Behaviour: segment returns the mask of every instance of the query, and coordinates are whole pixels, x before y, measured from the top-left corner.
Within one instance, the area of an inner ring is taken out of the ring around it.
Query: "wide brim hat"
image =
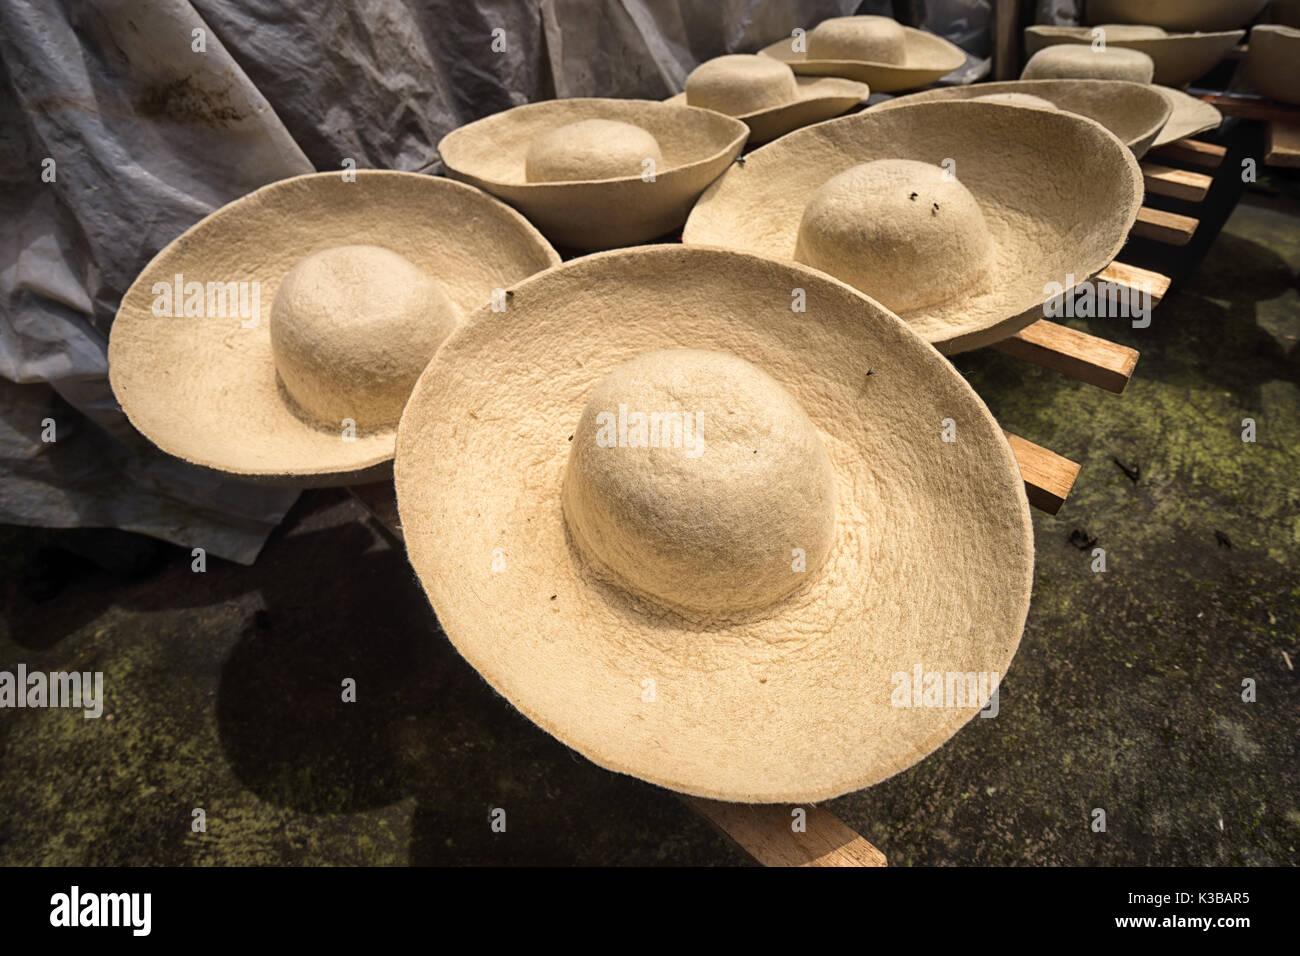
[[[946,40],[924,30],[896,25],[902,31],[903,63],[891,63],[852,59],[813,57],[803,50],[795,51],[793,38],[783,38],[761,49],[760,54],[778,59],[790,65],[796,74],[842,77],[866,83],[875,92],[890,92],[926,86],[962,66],[966,56],[960,48]],[[853,17],[832,19],[873,21],[887,19],[878,17]]]
[[[1182,87],[1206,73],[1223,60],[1245,35],[1245,31],[1239,30],[1221,32],[1164,34],[1159,28],[1104,24],[1107,45],[1140,51],[1151,57],[1155,66],[1154,82],[1165,86]],[[1064,43],[1077,44],[1092,44],[1092,27],[1040,26],[1026,27],[1025,34],[1026,52],[1031,56],[1047,46]]]
[[[1086,46],[1070,44],[1045,47],[1032,56],[1022,72],[1021,80],[1070,79],[1074,80],[1085,79],[1133,82],[1148,86],[1160,93],[1172,108],[1169,118],[1149,146],[1157,147],[1219,126],[1223,117],[1213,106],[1174,88],[1152,83],[1155,71],[1151,57],[1139,51],[1111,47],[1103,56]]]
[[[1222,31],[1243,27],[1257,16],[1269,0],[1086,0],[1085,9],[1089,22],[1096,24],[1104,23],[1154,25],[1170,31]]]
[[[1160,91],[1144,84],[1110,80],[1070,79],[1045,79],[997,82],[940,88],[907,95],[879,104],[871,109],[877,111],[914,103],[980,99],[987,97],[1013,97],[1006,102],[1015,102],[1018,96],[1031,96],[1046,101],[1057,109],[1084,116],[1101,124],[1117,136],[1139,159],[1151,147],[1172,116],[1173,106]]]
[[[745,803],[819,800],[878,783],[937,749],[982,707],[1017,650],[1029,603],[1033,566],[1032,527],[1020,473],[998,425],[961,375],[889,312],[854,290],[809,268],[721,250],[664,245],[598,254],[572,261],[518,286],[505,314],[480,311],[450,337],[416,386],[401,422],[395,471],[399,511],[411,562],[449,639],[472,666],[529,719],[602,767],[695,795]],[[647,596],[603,561],[612,541],[588,536],[585,489],[612,474],[636,500],[624,502],[615,487],[605,504],[633,509],[609,531],[633,552],[646,543],[630,527],[656,533],[652,561],[690,568],[716,542],[716,560],[699,565],[702,576],[726,575],[760,552],[800,580],[787,596],[743,610],[730,609],[735,592],[696,587],[717,609],[696,612]],[[702,452],[692,461],[678,447],[592,443],[591,406],[620,393],[601,390],[634,367],[653,370],[653,412],[682,404],[702,423]],[[821,562],[788,563],[805,538],[787,539],[783,530],[809,513],[831,517]],[[929,688],[932,674],[960,675],[965,705],[924,706],[913,679]],[[783,494],[790,473],[824,478],[825,497]],[[805,291],[806,312],[790,309],[792,288]],[[978,692],[965,677],[988,676]],[[942,439],[947,419],[956,441]]]
[[[438,284],[461,316],[489,303],[495,293],[561,261],[542,235],[514,210],[474,188],[442,178],[413,173],[358,170],[350,182],[343,173],[308,174],[269,184],[205,217],[157,253],[127,290],[111,329],[108,354],[111,388],[132,424],[163,451],[195,464],[262,482],[295,485],[339,485],[383,477],[391,467],[398,414],[386,426],[346,433],[337,423],[314,422],[287,396],[273,356],[270,315],[281,281],[305,258],[338,246],[376,246],[398,254]],[[216,315],[165,314],[169,309],[156,310],[160,290],[169,291],[177,279],[209,288],[234,282],[234,293]],[[241,287],[259,302],[258,314],[248,319],[232,307]],[[393,342],[383,348],[409,348],[409,343]]]
[[[750,130],[742,121],[715,112],[675,103],[631,99],[571,98],[523,105],[481,119],[448,133],[437,146],[449,175],[478,187],[512,205],[558,246],[592,250],[639,243],[660,237],[680,227],[696,198],[740,154]],[[536,139],[559,128],[591,120],[605,120],[640,127],[656,139],[664,160],[648,179],[638,166],[636,175],[548,182],[529,181],[525,171],[528,152]]]
[[[855,107],[869,96],[870,88],[864,83],[838,77],[795,76],[797,99],[782,105],[734,115],[749,127],[749,145],[767,142],[795,129],[838,116]],[[667,99],[666,103],[690,105],[687,92],[683,92]]]
[[[1153,89],[1159,91],[1169,102],[1172,108],[1171,116],[1152,144],[1153,149],[1207,131],[1217,129],[1223,120],[1221,112],[1211,104],[1171,87],[1154,85]]]
[[[1300,35],[1300,29],[1278,25],[1260,25],[1251,30],[1247,63],[1251,82],[1258,91],[1276,100],[1300,105]]]
[[[883,160],[905,160],[948,169],[976,203],[984,221],[969,232],[990,237],[987,282],[958,284],[957,264],[949,246],[884,240],[887,250],[899,250],[896,259],[857,286],[890,307],[892,301],[881,290],[888,286],[910,287],[918,277],[939,290],[959,290],[923,307],[894,309],[918,334],[948,354],[997,342],[1042,317],[1047,285],[1058,282],[1066,289],[1106,268],[1120,250],[1141,206],[1144,180],[1132,152],[1103,125],[1072,113],[1031,110],[992,102],[922,102],[836,119],[792,133],[751,153],[703,195],[685,225],[683,242],[724,247],[781,260],[794,259],[806,207],[830,179],[862,164]],[[923,196],[923,220],[932,212],[941,237],[949,234],[942,209],[930,210],[931,201]]]

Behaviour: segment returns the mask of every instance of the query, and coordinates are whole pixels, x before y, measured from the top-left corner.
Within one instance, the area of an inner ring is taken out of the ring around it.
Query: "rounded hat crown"
[[[702,63],[688,75],[685,86],[688,105],[709,109],[735,116],[748,114],[789,104],[798,98],[798,89],[793,70],[780,60],[756,55],[734,54],[719,57]]]
[[[912,160],[879,160],[852,167],[827,180],[812,196],[805,207],[798,231],[794,258],[865,291],[895,313],[903,313],[933,305],[988,286],[995,250],[981,209],[968,188],[940,167]]]
[[[395,426],[419,374],[458,322],[458,310],[439,284],[398,253],[372,244],[331,247],[303,258],[284,276],[274,297],[269,328],[275,370],[286,392],[307,419],[336,428],[341,421],[351,418],[361,431]]]
[[[1141,51],[1108,46],[1105,50],[1094,50],[1087,45],[1059,44],[1044,48],[1033,55],[1022,72],[1021,79],[1101,79],[1127,81],[1147,84],[1153,81],[1155,69],[1154,62],[1149,55]]]
[[[593,387],[574,434],[561,496],[568,528],[579,550],[626,589],[672,609],[713,614],[734,614],[771,604],[794,591],[820,568],[833,546],[836,508],[834,472],[818,431],[794,397],[766,372],[737,356],[717,351],[677,349],[644,353],[613,370]]]
[[[525,156],[525,178],[530,182],[588,181],[634,177],[642,174],[646,159],[651,160],[657,169],[664,165],[662,151],[656,138],[642,127],[624,121],[594,118],[563,125],[540,135],[530,144]]]
[[[906,60],[905,32],[902,26],[889,17],[863,15],[828,19],[816,26],[807,34],[807,55],[809,59],[849,60],[885,64],[902,65]]]

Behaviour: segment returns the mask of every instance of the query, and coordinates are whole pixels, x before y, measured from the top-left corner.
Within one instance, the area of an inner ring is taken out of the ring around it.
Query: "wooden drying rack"
[[[793,805],[728,803],[682,795],[682,799],[762,866],[886,866],[886,856],[825,807],[805,805],[805,832],[793,832]],[[1139,359],[1137,351],[1047,320],[1039,320],[992,348],[1113,393],[1123,392]],[[1226,152],[1221,146],[1185,139],[1152,152],[1164,163],[1151,160],[1142,163],[1147,193],[1196,202],[1205,198]],[[1018,462],[1031,505],[1054,515],[1065,501],[1079,471],[1080,465],[1008,431],[1006,436]],[[1198,219],[1143,207],[1130,234],[1174,246],[1187,245],[1198,226]],[[399,544],[403,541],[392,482],[350,487],[351,493]],[[1169,290],[1170,278],[1116,260],[1097,277],[1135,292],[1142,288],[1151,294],[1153,308]],[[1190,171],[1163,163],[1193,167]]]

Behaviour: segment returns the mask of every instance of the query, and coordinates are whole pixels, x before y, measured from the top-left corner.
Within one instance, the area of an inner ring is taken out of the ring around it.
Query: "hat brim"
[[[1300,77],[1296,65],[1300,57],[1300,29],[1281,25],[1262,25],[1254,28],[1251,32],[1247,64],[1250,81],[1258,91],[1271,98],[1285,103],[1300,104]]]
[[[1171,117],[1174,109],[1169,99],[1145,84],[1121,81],[1092,79],[1043,79],[1008,81],[939,88],[907,95],[871,107],[872,111],[891,109],[901,105],[950,100],[968,100],[990,95],[1020,93],[1036,96],[1051,102],[1059,109],[1092,119],[1110,130],[1139,158],[1147,152]]]
[[[838,116],[855,107],[869,96],[871,90],[865,83],[836,77],[795,76],[798,99],[788,104],[734,116],[749,126],[748,146],[767,142],[795,129]],[[687,94],[683,92],[664,101],[688,106]]]
[[[297,414],[279,385],[270,342],[271,307],[281,279],[302,258],[332,246],[370,243],[397,252],[439,282],[463,315],[489,302],[492,294],[561,261],[546,240],[517,212],[479,191],[447,179],[412,173],[358,170],[350,183],[339,173],[308,174],[269,184],[205,217],[158,253],[127,290],[111,330],[108,352],[110,385],[132,424],[163,451],[198,465],[258,481],[302,486],[347,484],[384,476],[394,452],[396,424],[344,440],[342,429],[309,422]],[[171,285],[176,275],[198,283],[248,283],[259,290],[260,314],[251,328],[239,315],[190,317],[153,314],[155,283]]]
[[[960,707],[895,707],[895,675],[915,670],[1003,675],[1016,651],[1028,609],[1033,567],[1032,527],[1018,467],[995,421],[961,375],[880,305],[815,270],[721,250],[665,245],[587,256],[521,284],[504,315],[481,312],[453,334],[417,384],[400,425],[395,469],[398,505],[410,558],[449,639],[486,680],[531,720],[603,767],[698,796],[743,802],[814,801],[875,784],[931,753],[972,717],[983,701]],[[742,618],[693,621],[641,602],[596,574],[568,538],[560,494],[573,432],[595,382],[641,353],[667,348],[712,349],[736,354],[770,374],[795,397],[821,434],[838,479],[835,543],[827,564],[791,597]],[[805,290],[806,314],[790,310],[792,287]],[[943,442],[940,422],[954,420],[958,441]],[[654,681],[654,701],[644,700],[646,681]]]
[[[947,354],[995,343],[1041,318],[1048,283],[1082,282],[1109,265],[1124,243],[1142,203],[1142,173],[1131,151],[1101,124],[1071,113],[1033,110],[991,102],[920,102],[883,111],[873,110],[795,131],[749,154],[701,197],[682,232],[685,243],[719,246],[782,260],[792,260],[803,210],[812,194],[829,178],[856,165],[880,159],[910,159],[934,165],[952,158],[957,179],[968,188],[981,207],[994,247],[993,277],[989,289],[900,315],[919,335]]]
[[[1242,27],[1252,21],[1269,0],[1147,0],[1138,4],[1130,0],[1088,0],[1086,13],[1092,22],[1098,24],[1113,24],[1126,23],[1157,26],[1170,31],[1224,31]]]
[[[1150,55],[1155,67],[1154,82],[1163,86],[1182,87],[1213,69],[1245,36],[1244,30],[1226,32],[1174,34],[1168,36],[1132,39],[1114,39],[1107,35],[1108,47],[1132,49]],[[1031,57],[1045,47],[1062,43],[1087,44],[1092,43],[1091,27],[1031,26],[1025,29],[1026,52]]]
[[[590,250],[633,244],[658,238],[681,226],[695,199],[741,152],[750,130],[742,121],[715,112],[679,104],[642,100],[575,98],[529,104],[494,114],[452,131],[439,142],[438,151],[450,174],[512,204],[557,245]],[[557,127],[589,119],[615,120],[641,126],[655,137],[663,154],[664,164],[651,182],[638,175],[612,179],[548,183],[528,182],[525,176],[525,155],[533,139]]]
[[[948,41],[926,31],[904,26],[904,64],[889,64],[866,61],[809,58],[806,53],[793,51],[791,38],[784,38],[761,49],[759,53],[785,62],[798,74],[842,77],[865,83],[875,92],[889,92],[926,86],[962,66],[966,59],[963,50]]]
[[[1156,85],[1151,88],[1160,92],[1169,102],[1172,108],[1170,119],[1161,130],[1152,144],[1153,148],[1162,146],[1204,132],[1218,128],[1222,121],[1222,115],[1219,110],[1207,102],[1170,87]]]

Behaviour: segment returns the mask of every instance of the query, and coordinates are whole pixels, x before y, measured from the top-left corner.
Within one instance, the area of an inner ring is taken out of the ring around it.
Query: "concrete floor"
[[[1293,180],[1241,204],[1195,278],[1161,305],[1145,331],[1112,319],[1075,324],[1143,351],[1136,376],[1124,396],[1110,395],[992,352],[961,356],[957,362],[1006,427],[1083,463],[1079,482],[1059,517],[1034,514],[1038,555],[1033,604],[1022,646],[1002,686],[999,717],[973,721],[929,759],[881,785],[831,802],[832,809],[884,851],[892,864],[1297,864],[1300,832],[1300,761],[1297,757],[1299,629],[1300,476],[1300,205]],[[100,538],[16,528],[0,529],[0,564],[5,580],[0,669],[104,670],[109,704],[101,721],[60,710],[0,711],[0,864],[367,864],[424,863],[740,864],[748,861],[670,793],[598,769],[532,726],[486,686],[442,637],[406,562],[345,495],[307,493],[252,569],[212,561],[206,574],[191,574],[187,553],[124,536]],[[1070,543],[1075,530],[1107,550],[1108,570],[1094,574],[1091,553]],[[358,703],[340,706],[340,681],[356,678]],[[507,834],[488,831],[492,807],[507,809]],[[1245,416],[1259,423],[1256,444],[1239,439]],[[1258,702],[1241,702],[1242,678],[1257,682]],[[1106,810],[1107,832],[1090,830],[1093,808]],[[193,809],[204,809],[207,832],[192,832]],[[1113,460],[1140,471],[1133,482]]]

